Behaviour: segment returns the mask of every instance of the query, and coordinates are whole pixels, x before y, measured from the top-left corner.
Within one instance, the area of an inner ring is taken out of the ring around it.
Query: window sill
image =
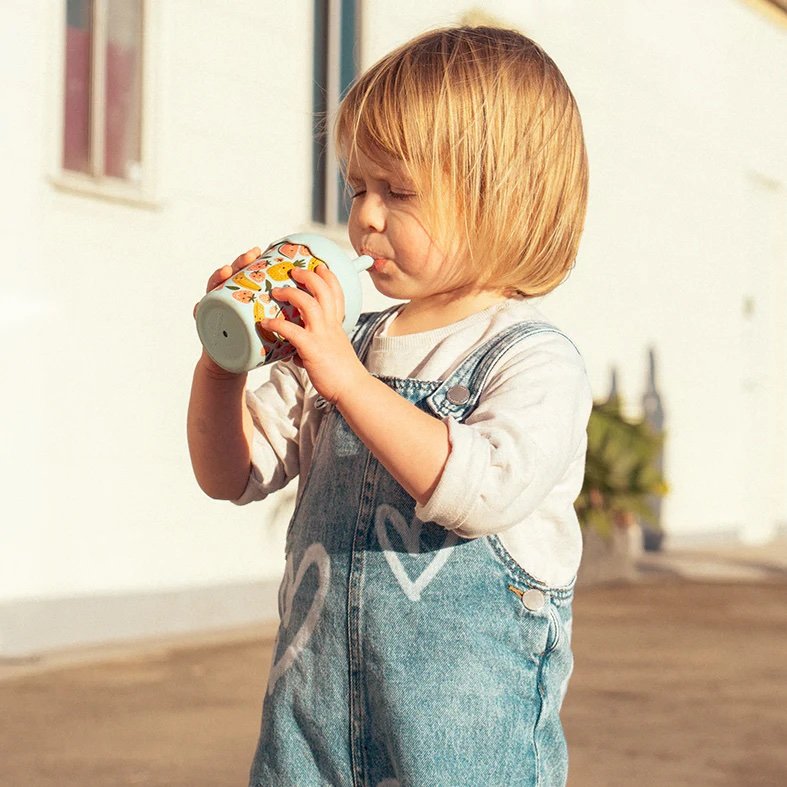
[[[141,187],[113,178],[96,178],[76,173],[62,172],[49,178],[50,183],[56,190],[80,196],[96,198],[132,207],[153,210],[159,209],[161,205],[160,201],[156,200]]]

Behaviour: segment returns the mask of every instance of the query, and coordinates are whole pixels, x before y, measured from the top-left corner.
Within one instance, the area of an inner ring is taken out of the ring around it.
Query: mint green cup
[[[220,366],[229,372],[242,373],[266,364],[292,357],[296,352],[293,346],[276,333],[262,328],[260,322],[263,318],[287,320],[301,325],[299,311],[289,303],[276,301],[270,294],[274,287],[298,286],[289,275],[295,267],[313,270],[323,262],[338,279],[344,293],[345,315],[342,326],[348,336],[352,331],[362,310],[362,293],[359,274],[372,266],[374,259],[366,255],[353,259],[336,243],[320,235],[308,233],[294,233],[274,242],[253,262],[203,297],[198,306],[196,320],[198,334],[205,351]]]

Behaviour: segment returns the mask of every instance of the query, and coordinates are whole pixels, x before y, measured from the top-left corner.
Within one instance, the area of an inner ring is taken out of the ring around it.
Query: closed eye
[[[399,200],[405,200],[410,199],[416,196],[414,193],[406,192],[397,192],[390,188],[388,190],[388,195],[394,199]]]
[[[390,187],[386,189],[387,196],[395,200],[400,200],[402,201],[414,198],[417,195],[413,192],[397,191]],[[353,200],[358,197],[366,193],[366,189],[358,187],[353,188],[351,184],[350,198]]]

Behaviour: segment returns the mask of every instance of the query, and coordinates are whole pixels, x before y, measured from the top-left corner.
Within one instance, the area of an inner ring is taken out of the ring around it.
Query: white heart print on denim
[[[296,594],[308,569],[313,565],[318,569],[318,585],[308,611],[303,622],[284,652],[271,667],[267,694],[272,694],[278,680],[296,660],[305,647],[315,628],[323,608],[330,582],[330,557],[322,544],[315,542],[305,550],[295,576],[292,553],[287,559],[284,577],[280,591],[281,617],[281,632],[288,627]]]
[[[397,509],[387,504],[382,504],[376,509],[375,520],[375,531],[391,571],[408,599],[415,602],[420,600],[422,591],[435,577],[450,557],[458,538],[455,533],[448,530],[440,550],[424,553],[432,556],[428,563],[414,581],[410,578],[398,553],[392,547],[388,531],[389,522],[399,535],[409,555],[416,558],[422,556],[421,545],[421,534],[424,523],[414,515],[409,524]]]

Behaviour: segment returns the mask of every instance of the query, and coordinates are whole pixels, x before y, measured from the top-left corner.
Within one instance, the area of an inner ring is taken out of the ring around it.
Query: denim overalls
[[[549,588],[527,574],[510,556],[495,535],[466,540],[433,523],[419,521],[414,515],[415,503],[348,427],[339,411],[321,402],[325,408],[312,463],[287,533],[285,574],[279,593],[280,624],[264,705],[261,733],[250,779],[254,787],[310,787],[314,785],[389,787],[495,787],[564,785],[568,755],[558,713],[573,664],[570,643],[572,586]],[[515,324],[472,353],[445,382],[383,378],[393,389],[426,412],[462,421],[474,408],[496,359],[514,343],[555,328],[540,322]],[[374,333],[389,312],[363,315],[352,342],[363,360]]]

